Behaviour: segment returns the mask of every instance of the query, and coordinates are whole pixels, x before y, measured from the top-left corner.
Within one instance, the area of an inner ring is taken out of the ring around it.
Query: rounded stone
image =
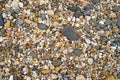
[[[117,17],[116,13],[113,12],[110,14],[111,18],[116,18]]]
[[[38,27],[40,30],[47,30],[48,28],[48,26],[46,24],[40,23],[39,22]]]
[[[84,76],[82,75],[78,75],[77,77],[76,75],[76,80],[86,80]]]
[[[93,59],[92,58],[88,58],[88,64],[91,64],[89,65],[93,64]]]
[[[17,24],[21,25],[25,22],[21,19],[18,19],[16,22]]]

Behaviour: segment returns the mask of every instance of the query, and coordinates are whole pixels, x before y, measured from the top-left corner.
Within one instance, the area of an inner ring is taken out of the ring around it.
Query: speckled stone
[[[119,27],[120,27],[120,18],[118,18],[117,21],[116,25]]]
[[[72,41],[73,40],[77,40],[78,38],[78,36],[75,32],[73,26],[69,25],[67,26],[65,26],[61,31],[62,34],[68,38],[68,40]]]
[[[24,20],[20,19],[19,18],[16,22],[17,24],[22,25],[24,22]]]
[[[56,59],[52,61],[52,63],[55,67],[60,66],[62,62],[61,61],[60,59]]]

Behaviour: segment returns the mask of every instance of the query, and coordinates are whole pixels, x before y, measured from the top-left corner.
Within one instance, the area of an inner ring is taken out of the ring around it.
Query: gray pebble
[[[41,19],[44,20],[46,19],[46,14],[41,14]]]
[[[80,8],[75,5],[70,5],[69,4],[68,9],[74,12],[75,12]]]
[[[117,72],[117,76],[120,80],[120,71],[118,74]]]
[[[61,65],[62,63],[60,59],[56,59],[52,61],[52,64],[56,67]]]
[[[68,40],[73,41],[73,40],[77,40],[78,38],[78,36],[75,32],[73,26],[69,25],[67,26],[65,26],[61,31],[62,34],[68,38]]]
[[[1,13],[0,16],[0,26],[3,26],[4,24],[4,19]]]
[[[91,0],[93,4],[97,4],[100,0]]]
[[[83,15],[82,12],[78,11],[77,10],[74,14],[75,17],[78,18]]]
[[[16,22],[17,24],[21,25],[25,22],[21,19],[18,19]]]
[[[48,28],[48,26],[46,24],[40,23],[39,22],[38,27],[40,30],[47,30]]]
[[[74,49],[74,54],[78,56],[80,56],[80,55],[82,52],[82,50],[78,49]]]
[[[0,0],[1,3],[3,0]]]
[[[116,25],[119,27],[120,27],[120,18],[118,18],[117,21]]]
[[[116,12],[120,11],[120,6],[117,5],[113,7],[112,11]]]

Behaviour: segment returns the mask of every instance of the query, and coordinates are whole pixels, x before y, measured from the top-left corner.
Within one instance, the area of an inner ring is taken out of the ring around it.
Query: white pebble
[[[88,39],[85,39],[86,43],[89,44],[92,42]]]
[[[23,6],[23,2],[19,2],[18,4],[21,9]]]
[[[105,23],[102,21],[98,22],[103,25]]]
[[[52,80],[55,79],[57,79],[57,75],[55,74],[51,74],[51,76]]]
[[[72,21],[75,22],[75,17],[74,18],[73,16]]]
[[[0,37],[0,42],[2,42],[3,41],[3,37],[1,35]]]
[[[92,58],[88,58],[88,64],[91,64],[89,65],[93,64],[93,59]]]
[[[9,80],[13,80],[14,76],[13,78],[13,74],[12,76],[11,74]]]

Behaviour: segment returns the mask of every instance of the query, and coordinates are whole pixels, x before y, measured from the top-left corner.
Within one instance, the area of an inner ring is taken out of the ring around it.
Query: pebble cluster
[[[120,78],[120,0],[0,0],[0,80],[119,80]]]

